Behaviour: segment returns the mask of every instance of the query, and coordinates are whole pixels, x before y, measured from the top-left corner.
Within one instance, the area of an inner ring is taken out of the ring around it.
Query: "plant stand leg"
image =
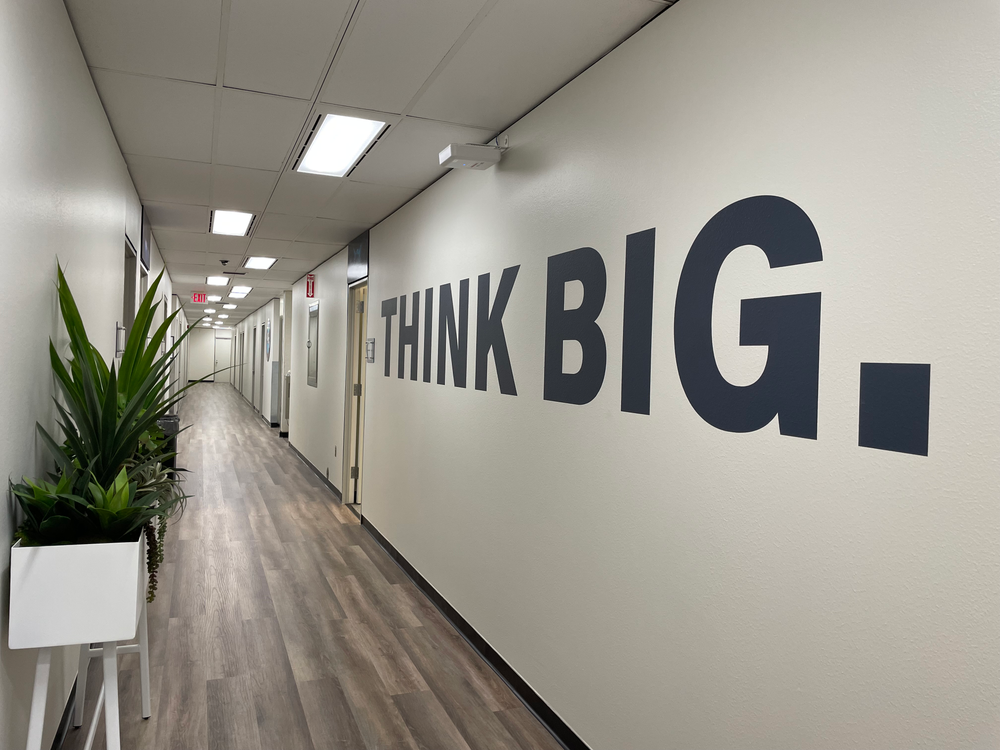
[[[43,729],[51,662],[51,648],[43,648],[38,651],[35,676],[29,720],[26,750],[41,750]]]
[[[103,642],[103,670],[105,693],[105,706],[106,750],[121,750],[120,735],[118,681],[117,662],[117,642]]]
[[[79,658],[73,725],[75,727],[79,727],[83,725],[88,673],[91,657],[89,652],[91,644],[81,644]]]
[[[142,715],[144,719],[150,718],[151,713],[148,636],[147,615],[147,604],[144,599],[141,609],[140,618],[138,625],[140,670]]]

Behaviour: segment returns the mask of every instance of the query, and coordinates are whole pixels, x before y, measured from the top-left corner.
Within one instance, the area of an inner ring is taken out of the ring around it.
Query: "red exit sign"
[[[307,274],[306,279],[306,298],[314,298],[315,294],[315,274]]]
[[[199,304],[203,304],[207,303],[207,293],[203,292],[192,292],[192,303]]]

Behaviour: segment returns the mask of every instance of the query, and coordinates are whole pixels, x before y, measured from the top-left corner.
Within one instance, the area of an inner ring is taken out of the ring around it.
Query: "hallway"
[[[273,429],[269,430],[229,384],[203,384],[192,389],[181,407],[181,425],[193,425],[181,435],[179,465],[187,467],[188,506],[179,522],[169,528],[157,599],[149,608],[150,652],[153,717],[140,719],[137,655],[125,655],[120,660],[122,747],[137,750],[198,750],[202,748],[245,750],[553,750],[560,746],[419,591]],[[100,688],[99,668],[90,668],[87,718]],[[66,750],[83,748],[87,727],[69,731]],[[103,720],[94,747],[104,748]]]

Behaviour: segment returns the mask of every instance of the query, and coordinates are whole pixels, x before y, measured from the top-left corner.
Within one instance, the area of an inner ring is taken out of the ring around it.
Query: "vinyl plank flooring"
[[[353,716],[350,706],[339,682],[334,676],[323,679],[298,683],[298,689],[315,750],[353,750],[366,747]]]
[[[265,570],[271,570],[284,569],[288,567],[288,563],[284,548],[270,515],[266,511],[262,514],[254,514],[249,516],[249,520],[254,533],[254,538],[257,542],[262,565]]]
[[[562,747],[527,708],[522,705],[496,713],[498,718],[512,736],[516,739],[523,750],[561,750]]]
[[[394,695],[427,690],[426,684],[393,632],[373,606],[355,577],[350,576],[342,579],[331,579],[330,583],[353,626],[352,632],[363,647],[390,694]]]
[[[186,511],[169,528],[157,599],[149,608],[152,719],[141,720],[137,656],[120,658],[122,747],[141,750],[557,750],[558,744],[393,562],[321,481],[228,384],[201,384],[192,389],[181,405],[182,425],[193,425],[179,436],[179,466],[188,467],[184,487],[190,496]],[[99,662],[93,661],[88,677],[88,704],[94,704],[101,685]],[[64,750],[80,750],[86,735],[86,729],[70,731]],[[104,748],[102,726],[94,748]]]
[[[263,750],[258,729],[249,674],[235,677],[208,680],[206,690],[208,746],[211,750]]]
[[[401,631],[400,639],[429,686],[440,699],[446,711],[472,750],[520,750],[518,744],[495,715],[475,692],[458,664],[449,661],[447,652],[438,645],[423,627]]]
[[[433,693],[426,691],[394,696],[393,700],[400,712],[419,750],[470,750],[469,746]]]

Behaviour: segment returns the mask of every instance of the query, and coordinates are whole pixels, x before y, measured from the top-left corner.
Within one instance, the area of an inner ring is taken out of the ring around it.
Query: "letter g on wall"
[[[682,387],[693,408],[705,421],[721,430],[747,433],[764,427],[777,415],[781,435],[817,439],[820,315],[820,293],[803,294],[742,300],[740,322],[740,346],[769,346],[766,367],[756,382],[746,386],[731,385],[721,374],[715,358],[712,337],[712,312],[715,287],[722,264],[732,251],[747,244],[763,250],[771,268],[776,268],[822,261],[821,243],[812,222],[801,208],[784,198],[773,196],[756,196],[737,201],[718,212],[702,229],[689,251],[680,276],[675,305],[674,330],[675,356]]]

